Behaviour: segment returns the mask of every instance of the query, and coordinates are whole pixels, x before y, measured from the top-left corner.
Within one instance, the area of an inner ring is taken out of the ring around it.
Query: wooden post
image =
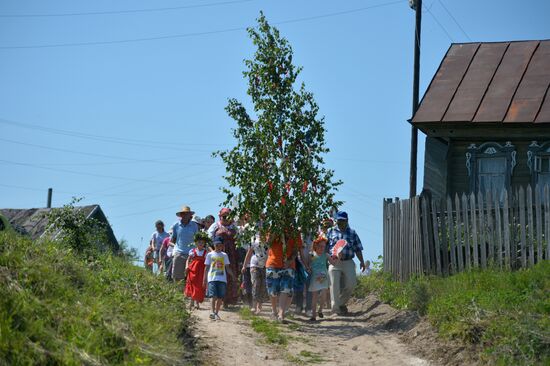
[[[503,220],[504,240],[505,260],[506,268],[511,270],[511,256],[510,231],[509,208],[509,196],[506,191],[504,196],[503,215]]]
[[[437,275],[442,275],[441,266],[441,254],[440,252],[441,248],[440,243],[439,228],[437,216],[437,205],[435,200],[432,200],[431,204],[432,212],[432,220],[434,240],[435,261],[436,267],[436,271]]]
[[[468,203],[467,196],[463,193],[461,198],[462,202],[463,219],[465,226],[464,239],[464,243],[465,265],[467,270],[471,270],[470,247],[470,221],[468,213]]]
[[[503,255],[502,251],[503,247],[503,231],[501,215],[501,209],[500,200],[498,199],[497,192],[493,191],[494,194],[495,210],[496,227],[495,230],[496,234],[495,243],[496,254],[499,268],[503,268]]]
[[[454,274],[457,272],[456,254],[455,247],[455,235],[453,215],[453,211],[452,202],[450,196],[447,196],[447,203],[448,225],[449,235],[450,249],[451,269],[451,273]]]
[[[423,196],[419,199],[421,200],[422,216],[421,214],[422,222],[422,242],[424,265],[424,273],[427,274],[433,273],[432,268],[432,264],[430,260],[430,250],[431,246],[430,243],[431,241],[429,233],[429,219],[430,217],[428,207],[428,196]]]
[[[494,254],[494,236],[493,213],[493,201],[491,192],[488,189],[486,192],[487,212],[486,210],[487,230],[487,234],[488,256],[488,264],[493,266],[495,257]],[[497,206],[497,202],[495,200],[495,207]]]
[[[530,267],[534,265],[534,223],[535,225],[533,214],[533,197],[532,188],[528,184],[526,193],[527,203],[527,212],[528,226],[527,224],[528,234],[527,246],[526,250],[528,251],[527,255]]]
[[[440,217],[442,233],[441,240],[441,246],[442,266],[443,274],[448,276],[449,272],[449,247],[448,232],[449,234],[448,225],[448,221],[446,218],[445,206],[445,202],[442,197],[440,207],[440,211],[441,217]]]
[[[484,270],[487,266],[486,245],[486,228],[484,214],[484,205],[483,196],[480,190],[478,193],[478,204],[479,222],[480,244],[479,248],[480,250],[480,254],[481,266]]]
[[[520,231],[521,249],[520,247],[521,255],[521,264],[523,268],[527,268],[526,247],[526,228],[525,205],[525,192],[522,186],[519,189],[519,203]]]
[[[537,264],[543,260],[542,243],[543,224],[542,216],[542,212],[541,187],[536,185],[535,190],[535,200],[536,222],[536,230],[537,252]]]
[[[461,272],[464,270],[463,263],[462,240],[463,242],[463,218],[461,214],[460,201],[458,194],[455,194],[456,218],[456,249],[457,255],[458,271]]]
[[[550,261],[550,187],[547,185],[545,185],[544,190],[544,204],[545,226],[545,231],[546,251],[546,255],[545,259]]]
[[[473,265],[476,269],[479,265],[478,242],[478,220],[477,216],[475,194],[472,192],[470,196],[470,206],[472,221],[472,230],[473,252]]]

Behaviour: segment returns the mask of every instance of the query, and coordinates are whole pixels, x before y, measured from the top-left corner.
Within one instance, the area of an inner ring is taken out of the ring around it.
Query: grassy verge
[[[438,329],[441,335],[481,345],[484,351],[482,359],[488,363],[526,365],[539,364],[550,365],[550,262],[545,261],[530,269],[510,272],[491,269],[466,272],[445,278],[431,277],[414,278],[404,283],[395,282],[381,272],[361,278],[355,292],[356,297],[363,297],[369,293],[376,293],[382,300],[398,308],[416,310],[427,317]]]
[[[240,315],[243,319],[251,321],[251,326],[254,331],[258,333],[263,335],[268,343],[286,346],[288,343],[288,338],[282,331],[279,324],[275,322],[267,320],[257,316],[253,315],[249,308],[240,308]]]
[[[64,246],[51,242],[36,243],[12,233],[0,233],[0,364],[18,365],[29,364],[58,365],[99,365],[103,364],[124,365],[140,365],[189,364],[194,362],[191,358],[192,344],[188,333],[189,315],[183,310],[181,294],[170,284],[118,257],[106,254],[91,258],[83,259]]]

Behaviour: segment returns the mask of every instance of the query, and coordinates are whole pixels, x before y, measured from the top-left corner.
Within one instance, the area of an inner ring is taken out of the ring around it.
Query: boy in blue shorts
[[[215,320],[220,320],[218,313],[221,307],[226,292],[227,284],[227,274],[233,278],[235,277],[229,265],[230,263],[228,255],[223,251],[224,247],[223,240],[221,237],[215,237],[213,241],[214,251],[208,253],[205,260],[205,268],[203,284],[208,290],[208,294],[212,299],[212,312],[210,315],[210,319]]]

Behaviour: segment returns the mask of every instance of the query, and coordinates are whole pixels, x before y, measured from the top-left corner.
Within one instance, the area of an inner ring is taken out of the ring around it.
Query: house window
[[[484,193],[488,191],[498,193],[501,200],[503,199],[503,194],[504,189],[509,190],[511,183],[511,178],[513,170],[516,164],[516,153],[515,148],[509,141],[503,146],[495,142],[488,142],[478,146],[471,143],[466,154],[466,164],[470,181],[470,191],[475,193],[480,192]]]
[[[532,177],[532,186],[538,186],[540,190],[543,189],[545,185],[550,185],[550,142],[547,142],[540,145],[534,140],[529,147],[528,152],[528,164]]]

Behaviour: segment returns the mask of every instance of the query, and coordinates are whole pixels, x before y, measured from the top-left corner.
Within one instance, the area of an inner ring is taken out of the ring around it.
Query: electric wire
[[[236,27],[217,30],[168,35],[116,40],[101,41],[56,43],[39,45],[0,46],[0,50],[32,49],[70,47],[87,46],[120,44],[142,42],[171,39],[188,38],[241,31],[248,29],[248,27]],[[349,10],[318,15],[273,22],[274,25],[297,23],[314,20],[338,16],[361,12],[372,9],[394,5],[408,0],[396,0],[398,1],[387,2]]]
[[[201,4],[169,7],[155,8],[133,9],[122,10],[102,11],[79,12],[67,13],[57,13],[35,14],[0,14],[0,18],[31,18],[54,17],[84,16],[97,15],[127,14],[136,13],[159,12],[199,8],[220,6],[241,3],[250,2],[254,0],[238,0],[234,1],[229,1]]]
[[[472,40],[469,36],[464,29],[453,15],[441,0],[438,0],[439,3],[451,18],[458,27],[469,41],[471,42]]]

